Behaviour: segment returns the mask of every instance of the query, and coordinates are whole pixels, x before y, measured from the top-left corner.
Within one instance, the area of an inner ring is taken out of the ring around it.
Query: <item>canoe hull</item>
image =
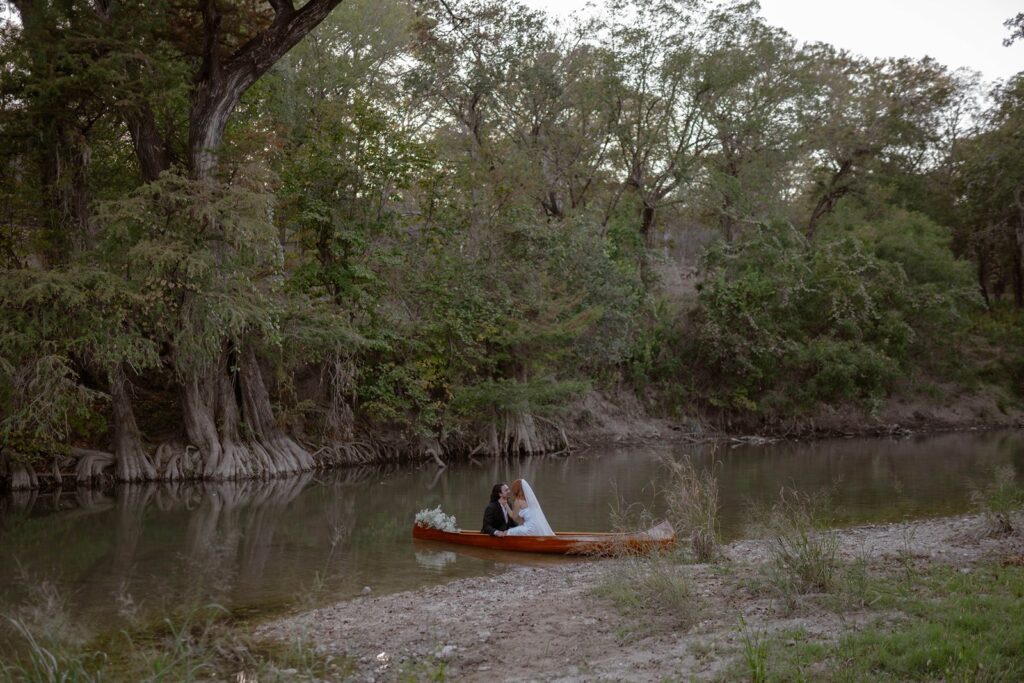
[[[473,531],[448,532],[413,524],[413,535],[415,539],[441,542],[496,550],[564,555],[594,555],[636,553],[648,553],[655,550],[667,549],[674,545],[676,538],[670,523],[665,522],[644,532],[618,534],[614,533],[558,533],[554,536],[511,536],[497,537]]]

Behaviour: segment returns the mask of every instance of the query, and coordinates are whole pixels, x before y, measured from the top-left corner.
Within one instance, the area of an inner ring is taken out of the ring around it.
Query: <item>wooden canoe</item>
[[[474,531],[449,532],[414,524],[412,534],[415,539],[442,542],[496,550],[569,555],[599,555],[633,553],[646,553],[659,549],[666,549],[674,545],[676,536],[672,526],[666,521],[646,531],[629,533],[556,532],[556,536],[513,536],[497,537]]]

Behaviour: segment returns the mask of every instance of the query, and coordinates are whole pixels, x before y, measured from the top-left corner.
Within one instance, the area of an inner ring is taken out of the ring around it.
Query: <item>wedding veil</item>
[[[531,521],[535,522],[537,526],[537,535],[555,535],[545,516],[539,502],[534,493],[532,488],[525,479],[520,479],[530,513]]]

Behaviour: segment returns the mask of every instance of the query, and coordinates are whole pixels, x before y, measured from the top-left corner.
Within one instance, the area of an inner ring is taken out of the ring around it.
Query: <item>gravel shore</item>
[[[540,567],[510,565],[503,575],[458,580],[441,586],[383,596],[365,596],[261,625],[256,634],[269,639],[308,639],[320,653],[351,657],[357,664],[356,681],[380,681],[424,678],[442,669],[451,680],[480,681],[613,681],[710,680],[722,678],[741,654],[740,622],[767,633],[800,628],[812,638],[828,641],[876,616],[878,612],[812,607],[780,610],[777,599],[757,587],[768,554],[765,541],[750,538],[727,545],[721,561],[711,564],[683,564],[675,570],[686,574],[692,591],[693,613],[683,626],[657,617],[626,616],[594,590],[623,567],[624,560],[590,560]],[[911,561],[921,567],[945,563],[968,573],[978,561],[1024,556],[1024,536],[992,538],[982,533],[983,519],[977,516],[959,516],[895,524],[862,526],[837,531],[843,561],[861,560],[873,572],[897,571]]]

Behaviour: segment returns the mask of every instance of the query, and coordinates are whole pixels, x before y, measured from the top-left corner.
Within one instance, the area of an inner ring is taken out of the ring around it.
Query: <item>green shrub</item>
[[[906,375],[923,351],[934,347],[949,348],[948,340],[965,330],[967,312],[978,300],[966,293],[963,264],[940,252],[948,247],[948,235],[914,217],[902,238],[891,230],[875,245],[873,233],[865,236],[850,231],[809,243],[789,225],[767,225],[732,244],[718,244],[706,252],[706,278],[700,293],[694,328],[686,350],[699,385],[711,405],[734,411],[785,412],[826,403],[856,402],[871,408],[889,391],[895,380]],[[927,242],[928,257],[915,260],[909,245],[914,234]]]

